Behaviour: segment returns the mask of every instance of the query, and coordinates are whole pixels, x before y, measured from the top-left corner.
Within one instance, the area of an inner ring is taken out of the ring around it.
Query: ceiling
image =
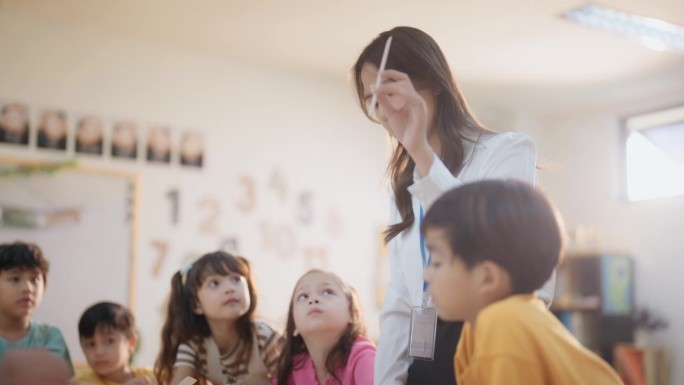
[[[563,12],[585,3],[580,1],[554,0],[393,0],[348,0],[344,1],[280,0],[0,0],[0,8],[105,34],[145,40],[228,57],[253,65],[281,68],[327,76],[345,76],[362,48],[379,32],[397,25],[409,25],[421,28],[433,36],[444,50],[459,81],[486,90],[504,90],[524,86],[528,89],[568,87],[576,89],[604,84],[636,83],[665,74],[684,74],[684,53],[653,51],[629,39],[569,23],[558,16]],[[684,25],[684,0],[602,0],[600,4]]]

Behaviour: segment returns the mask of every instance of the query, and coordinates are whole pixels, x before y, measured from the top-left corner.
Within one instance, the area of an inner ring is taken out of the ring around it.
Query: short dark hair
[[[99,328],[103,328],[115,330],[124,333],[130,339],[135,336],[135,322],[134,317],[130,311],[124,306],[110,302],[99,302],[86,309],[79,320],[78,329],[80,338],[91,338]]]
[[[39,246],[33,243],[28,243],[17,241],[12,243],[0,244],[0,272],[17,268],[23,270],[38,268],[41,272],[45,284],[47,284],[47,276],[49,269],[49,262],[45,259],[42,251]]]
[[[563,247],[563,227],[562,220],[553,206],[543,194],[527,183],[511,180],[485,180],[459,186],[447,192],[434,203],[425,216],[422,230],[437,228],[446,230],[449,243],[454,257],[461,259],[469,269],[485,261],[493,261],[507,271],[511,278],[513,294],[530,293],[542,287],[551,275],[559,260]]]

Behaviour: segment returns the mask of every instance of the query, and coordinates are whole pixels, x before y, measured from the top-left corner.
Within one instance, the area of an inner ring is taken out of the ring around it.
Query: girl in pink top
[[[275,385],[373,385],[375,347],[365,336],[366,331],[362,318],[359,302],[354,289],[333,273],[314,269],[304,274],[296,284],[290,304],[286,329],[286,343],[281,356],[278,375]]]

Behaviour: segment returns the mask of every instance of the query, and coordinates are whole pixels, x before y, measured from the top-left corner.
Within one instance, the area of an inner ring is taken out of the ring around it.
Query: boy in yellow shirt
[[[550,202],[530,185],[522,182],[506,180],[486,180],[460,186],[446,193],[434,203],[427,213],[422,226],[431,260],[425,274],[428,290],[443,320],[464,320],[465,324],[454,359],[458,385],[539,384],[571,385],[588,384],[614,385],[623,384],[615,371],[599,357],[580,345],[534,293],[548,280],[560,257],[563,243],[562,221]]]
[[[74,379],[76,384],[101,385],[157,385],[152,369],[131,369],[129,365],[131,360],[131,356],[138,342],[136,335],[134,317],[128,309],[118,304],[107,302],[101,302],[93,305],[84,311],[78,323],[80,342],[90,369],[78,373]]]

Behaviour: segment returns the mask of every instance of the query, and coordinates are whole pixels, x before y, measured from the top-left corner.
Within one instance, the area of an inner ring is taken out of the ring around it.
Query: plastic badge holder
[[[411,323],[409,342],[408,356],[416,359],[432,361],[434,358],[437,318],[437,312],[435,308],[418,306],[412,308]]]

